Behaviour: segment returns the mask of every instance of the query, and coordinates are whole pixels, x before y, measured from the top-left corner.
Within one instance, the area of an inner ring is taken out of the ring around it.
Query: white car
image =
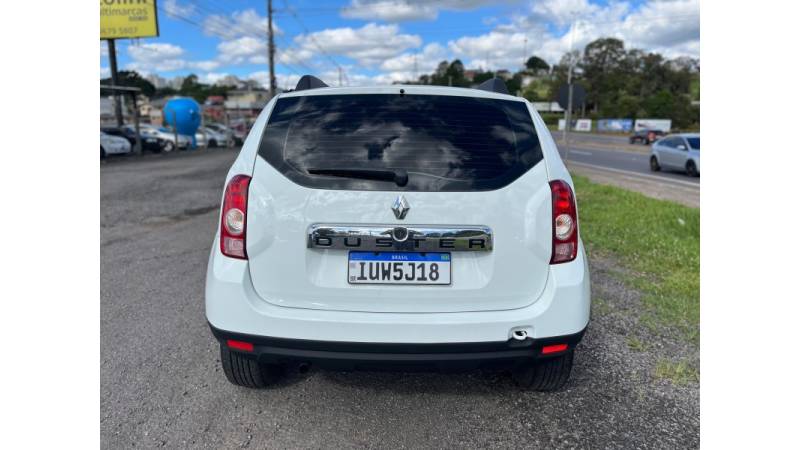
[[[660,171],[662,168],[683,171],[689,176],[696,177],[700,176],[700,135],[695,133],[685,133],[683,134],[672,134],[660,139],[653,144],[651,148],[650,167],[651,171]]]
[[[236,145],[236,138],[233,130],[220,123],[210,123],[205,126],[212,131],[219,133],[225,136],[225,141],[228,142],[228,146],[232,146]]]
[[[208,127],[202,127],[195,133],[195,139],[198,146],[214,148],[221,147],[227,147],[232,145],[232,143],[226,135]]]
[[[177,148],[182,149],[186,149],[191,145],[192,141],[191,136],[179,134],[177,136],[177,143],[176,140],[175,133],[168,129],[164,128],[160,128],[153,125],[145,124],[140,125],[140,131],[143,136],[148,136],[158,138],[166,141],[163,148],[163,152],[169,152],[174,150]]]
[[[230,383],[255,388],[266,387],[287,367],[306,368],[363,369],[379,366],[397,369],[469,369],[491,367],[511,369],[516,381],[526,388],[547,391],[561,388],[569,378],[575,351],[590,319],[590,276],[579,229],[573,182],[541,117],[524,98],[509,96],[501,79],[489,80],[477,89],[428,86],[404,86],[331,88],[315,78],[304,76],[294,91],[274,97],[260,114],[226,177],[219,227],[211,249],[205,287],[206,317],[221,347],[221,364]]]
[[[126,154],[131,152],[131,147],[130,143],[127,139],[120,137],[107,134],[101,131],[100,134],[100,158],[103,159],[108,155],[117,154]]]

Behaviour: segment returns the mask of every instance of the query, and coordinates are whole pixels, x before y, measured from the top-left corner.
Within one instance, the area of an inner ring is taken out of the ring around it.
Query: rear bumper
[[[379,370],[383,369],[406,370],[467,370],[483,368],[511,368],[537,360],[558,356],[575,347],[583,337],[586,329],[570,335],[539,339],[512,340],[497,342],[455,343],[445,344],[331,342],[293,339],[286,339],[237,333],[221,330],[210,325],[212,332],[221,345],[228,346],[228,339],[253,344],[253,351],[232,350],[261,362],[291,366],[306,364],[333,370]],[[566,348],[553,353],[543,354],[542,348],[556,344],[567,344]]]
[[[581,244],[575,262],[548,266],[550,271],[544,290],[527,306],[515,309],[466,312],[415,313],[334,311],[277,306],[261,298],[254,290],[247,261],[224,257],[219,250],[219,241],[214,241],[208,266],[205,296],[207,321],[215,328],[238,334],[297,340],[332,342],[451,344],[483,342],[493,343],[509,341],[514,330],[524,330],[530,338],[537,340],[580,333],[588,325],[590,313],[590,285],[588,264]]]

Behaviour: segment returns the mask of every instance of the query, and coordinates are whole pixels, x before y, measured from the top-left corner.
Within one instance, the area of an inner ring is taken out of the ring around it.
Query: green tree
[[[155,94],[156,90],[155,86],[151,82],[144,78],[136,71],[127,71],[123,70],[118,72],[118,83],[120,86],[133,87],[139,88],[144,96],[151,97]],[[100,79],[100,84],[109,85],[113,85],[111,78]]]
[[[495,77],[495,76],[494,72],[490,71],[485,71],[487,72],[481,72],[476,74],[473,78],[473,84],[479,84],[491,79]]]
[[[534,55],[527,60],[525,65],[528,70],[536,72],[540,70],[549,71],[550,67],[546,61],[539,57]]]

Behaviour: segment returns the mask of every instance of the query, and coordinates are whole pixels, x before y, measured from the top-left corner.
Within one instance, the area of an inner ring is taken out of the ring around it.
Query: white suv
[[[494,367],[510,369],[519,384],[536,390],[555,390],[567,383],[576,347],[588,325],[590,314],[590,285],[588,265],[580,237],[573,185],[545,123],[526,100],[508,95],[501,80],[495,78],[474,89],[426,86],[331,88],[312,76],[304,76],[294,91],[277,95],[262,110],[226,178],[219,229],[209,259],[206,290],[206,317],[221,346],[221,361],[227,378],[234,384],[257,388],[266,386],[287,367],[305,370],[310,366],[338,369],[468,369]]]

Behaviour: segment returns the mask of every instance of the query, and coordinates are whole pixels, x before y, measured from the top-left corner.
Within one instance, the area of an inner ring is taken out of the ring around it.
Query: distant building
[[[185,77],[181,76],[176,76],[168,82],[168,86],[173,88],[177,90],[181,89],[182,86],[185,79]]]
[[[240,79],[234,75],[227,75],[214,82],[214,85],[221,86],[232,86],[238,89],[243,89],[247,87],[246,82]]]
[[[469,70],[464,70],[464,78],[469,81],[472,82],[474,79],[475,75],[476,75],[482,72],[477,71],[479,70],[467,69]]]
[[[228,96],[224,103],[225,109],[231,116],[249,118],[253,118],[257,116],[270,99],[269,91],[261,89],[249,89],[247,90],[232,90],[228,92]]]
[[[494,74],[498,77],[506,81],[510,80],[513,76],[513,75],[509,70],[505,69],[500,69]]]
[[[556,102],[531,102],[532,106],[539,112],[552,112],[563,113],[564,109]]]
[[[225,122],[225,98],[222,96],[209,96],[204,103],[202,107],[204,120],[209,120],[215,122]]]
[[[167,81],[165,78],[155,74],[151,74],[145,77],[145,79],[149,81],[156,89],[161,89],[168,86]]]

